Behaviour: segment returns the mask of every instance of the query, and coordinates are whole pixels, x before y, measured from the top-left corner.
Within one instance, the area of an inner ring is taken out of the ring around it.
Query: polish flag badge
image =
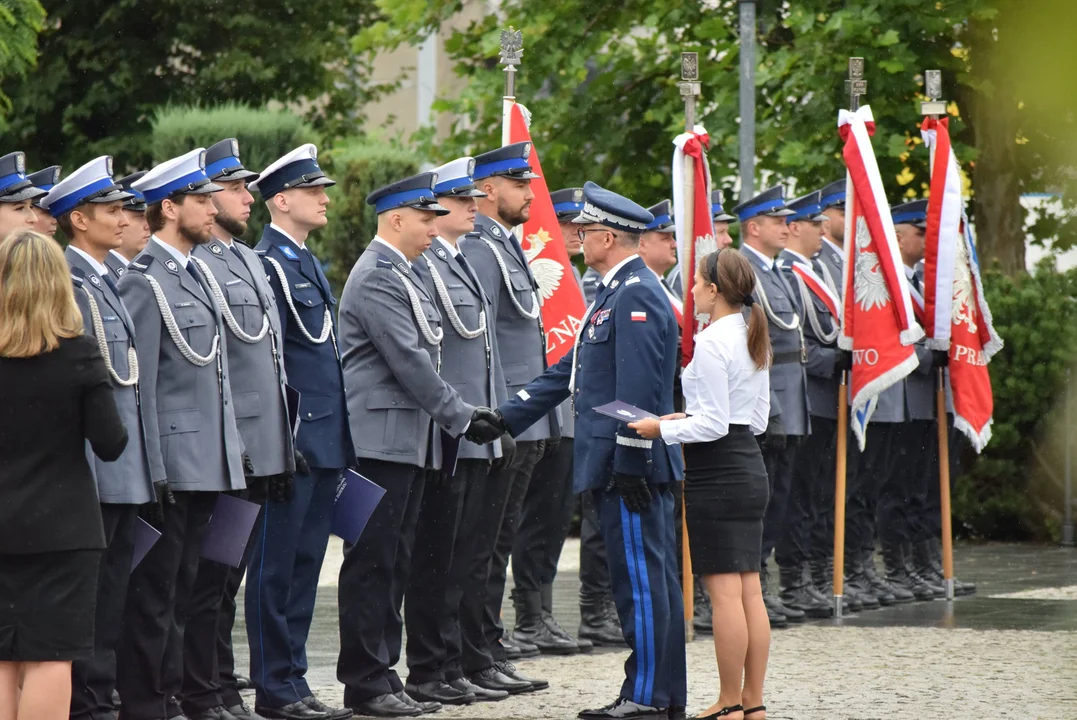
[[[647,322],[647,313],[643,311],[632,311],[631,314],[631,321],[636,322]]]

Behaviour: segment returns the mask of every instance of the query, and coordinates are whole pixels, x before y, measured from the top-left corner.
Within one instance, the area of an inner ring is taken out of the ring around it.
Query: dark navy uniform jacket
[[[301,394],[299,411],[300,423],[296,444],[311,467],[340,468],[354,466],[356,459],[350,435],[342,371],[336,344],[335,330],[324,343],[316,344],[307,339],[296,320],[296,315],[311,336],[318,338],[322,335],[326,307],[330,310],[331,323],[336,301],[319,263],[307,249],[303,249],[268,224],[255,250],[261,257],[265,272],[274,293],[284,339],[284,361],[289,385]],[[287,278],[294,314],[284,294],[278,273],[268,259],[276,260]]]
[[[625,264],[607,287],[601,288],[582,328],[575,353],[571,351],[499,408],[513,434],[525,429],[568,397],[574,357],[576,362],[575,395],[576,436],[574,460],[574,492],[607,488],[613,473],[641,476],[657,486],[683,477],[683,465],[680,446],[643,439],[626,424],[596,412],[592,409],[618,400],[660,416],[673,412],[673,380],[677,362],[678,327],[669,302],[654,275],[637,256]]]

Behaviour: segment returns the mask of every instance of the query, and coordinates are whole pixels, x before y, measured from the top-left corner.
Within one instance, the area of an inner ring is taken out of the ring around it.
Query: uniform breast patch
[[[293,286],[295,290],[299,290],[308,288],[312,287],[312,283],[308,282],[304,283],[299,283]]]
[[[193,307],[197,304],[194,302],[185,302],[181,303],[176,303],[172,306],[178,309],[180,308]]]

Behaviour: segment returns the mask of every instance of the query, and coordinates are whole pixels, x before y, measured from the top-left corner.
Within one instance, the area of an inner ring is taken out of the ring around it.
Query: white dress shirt
[[[297,248],[302,249],[305,247],[305,243],[300,242],[279,226],[271,222],[269,226],[284,236],[296,246]]]
[[[605,287],[609,287],[611,283],[623,266],[630,262],[638,257],[638,254],[633,254],[625,258],[610,269],[604,276],[602,280],[602,285]]]
[[[114,249],[110,249],[109,254],[116,258],[120,262],[121,262],[125,268],[129,265],[130,261]]]
[[[447,240],[438,235],[437,240],[440,242],[442,247],[449,253],[450,257],[455,258],[459,253],[458,248]]]
[[[730,425],[748,425],[757,436],[766,430],[769,416],[769,371],[756,368],[749,353],[745,320],[739,312],[718,319],[696,336],[693,358],[682,374],[682,384],[688,418],[662,421],[660,427],[662,438],[669,444],[714,441],[727,435]]]
[[[173,256],[182,268],[186,269],[189,257],[174,247],[160,239],[155,235],[151,235],[151,241],[155,242]]]
[[[379,243],[390,251],[410,268],[412,267],[412,263],[407,258],[399,249],[389,243],[384,239],[377,235],[372,240]]]

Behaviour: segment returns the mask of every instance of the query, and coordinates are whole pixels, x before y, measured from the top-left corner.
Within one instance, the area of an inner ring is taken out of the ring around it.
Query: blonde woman
[[[60,720],[69,716],[72,660],[92,655],[96,582],[104,535],[95,485],[86,456],[86,441],[103,461],[116,460],[126,445],[128,435],[118,415],[104,361],[93,338],[82,335],[82,319],[75,301],[71,277],[60,247],[54,240],[29,230],[18,231],[0,242],[0,399],[0,589],[0,720]]]

